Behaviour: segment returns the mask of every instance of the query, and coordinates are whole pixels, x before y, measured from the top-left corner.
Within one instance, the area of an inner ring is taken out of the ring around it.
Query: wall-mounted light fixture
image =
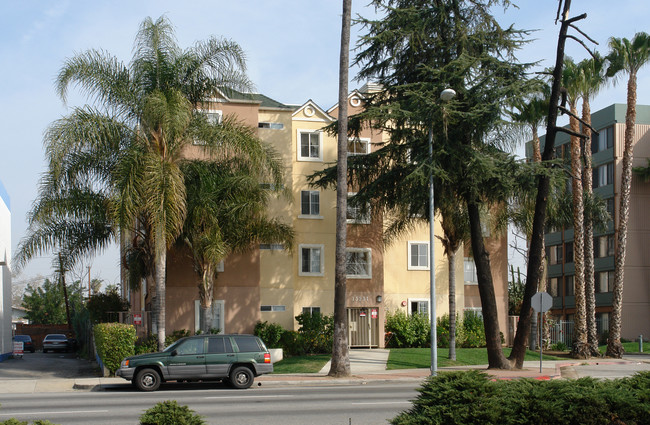
[[[381,303],[383,298],[381,297],[383,296],[379,295],[376,298],[376,302],[379,303]]]

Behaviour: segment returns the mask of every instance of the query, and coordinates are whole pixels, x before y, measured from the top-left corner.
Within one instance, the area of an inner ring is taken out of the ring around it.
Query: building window
[[[610,218],[613,222],[615,215],[615,199],[613,198],[608,198],[606,199],[607,211],[610,216]]]
[[[298,161],[322,161],[322,145],[321,138],[322,133],[318,131],[312,131],[298,130]]]
[[[348,278],[372,278],[372,263],[371,248],[346,248],[346,272]]]
[[[218,264],[216,270],[218,272],[224,272],[225,268],[224,264],[224,260],[221,260]]]
[[[259,247],[260,250],[282,250],[284,249],[284,245],[282,244],[260,244]]]
[[[265,312],[282,312],[286,311],[286,306],[284,305],[261,305],[260,311]]]
[[[419,314],[423,314],[428,316],[429,312],[429,299],[410,299],[408,304],[409,308],[408,314],[410,315]]]
[[[305,191],[301,191],[301,217],[320,217],[320,191],[311,191],[307,190]]]
[[[567,296],[571,296],[575,295],[574,286],[574,276],[572,275],[570,276],[566,276],[564,277],[565,285],[565,295]]]
[[[324,272],[323,245],[300,245],[299,268],[299,275],[304,276],[322,276]]]
[[[564,256],[564,262],[566,263],[570,263],[574,262],[573,253],[573,242],[566,242],[564,246],[565,253]]]
[[[209,124],[213,125],[217,125],[222,123],[222,119],[223,113],[221,110],[213,111],[199,110],[199,112],[205,116]],[[206,145],[206,142],[204,140],[200,140],[195,138],[192,143],[195,145]]]
[[[614,271],[606,271],[604,272],[599,272],[595,273],[595,293],[605,293],[613,291],[614,279]]]
[[[474,314],[476,317],[481,318],[483,317],[482,312],[482,307],[465,307],[464,310],[464,316],[467,316],[468,313]]]
[[[599,130],[599,134],[592,133],[592,142],[591,147],[594,154],[598,152],[606,150],[613,147],[614,141],[613,128],[612,126]]]
[[[553,297],[558,297],[560,293],[559,282],[559,278],[555,277],[556,278],[548,278],[547,283],[547,292]]]
[[[259,122],[258,124],[258,128],[269,129],[280,130],[284,129],[284,125],[283,123],[271,122]]]
[[[615,252],[615,242],[614,235],[605,235],[598,237],[594,238],[594,257],[599,258],[611,256],[614,256]]]
[[[546,255],[550,265],[562,264],[563,258],[563,245],[556,245],[547,247],[547,251]]]
[[[408,253],[409,257],[407,270],[429,270],[429,242],[409,241],[408,244]]]
[[[467,285],[477,285],[478,281],[476,267],[474,260],[470,257],[464,257],[464,283]]]
[[[316,314],[314,313],[320,314],[320,307],[303,307],[302,310],[302,314],[307,313],[311,315]]]
[[[370,224],[371,220],[370,212],[370,208],[369,204],[361,205],[356,205],[356,203],[350,200],[357,193],[348,193],[347,212],[347,223],[352,224]]]
[[[593,176],[592,187],[595,188],[601,187],[613,184],[614,176],[613,174],[614,170],[614,163],[608,163],[593,168]]]
[[[370,139],[362,138],[349,138],[348,141],[348,155],[364,155],[370,153]]]

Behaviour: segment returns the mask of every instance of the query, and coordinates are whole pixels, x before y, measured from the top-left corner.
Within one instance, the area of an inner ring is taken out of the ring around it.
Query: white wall
[[[11,255],[11,223],[10,202],[9,197],[0,180],[0,300],[3,300],[0,304],[0,359],[5,355],[12,352],[12,307],[11,272],[10,267]]]

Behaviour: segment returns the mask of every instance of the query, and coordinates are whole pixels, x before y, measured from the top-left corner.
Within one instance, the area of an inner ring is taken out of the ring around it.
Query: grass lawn
[[[274,363],[274,374],[305,373],[316,373],[320,371],[325,364],[329,361],[331,356],[328,354],[321,354],[317,355],[312,355],[300,356],[286,357],[281,361]]]
[[[396,369],[429,368],[431,360],[431,353],[429,348],[409,348],[407,349],[391,349],[387,366],[389,370]],[[487,354],[486,348],[456,348],[456,361],[450,361],[448,358],[449,353],[447,348],[438,348],[438,367],[466,365],[488,365]],[[525,355],[525,360],[539,360],[539,352],[529,351]],[[544,355],[542,360],[561,360],[565,358],[563,357]],[[504,353],[507,357],[510,353],[510,348],[505,348]]]
[[[625,353],[639,353],[639,341],[635,342],[626,342],[622,343]],[[643,353],[650,353],[650,342],[643,342]],[[601,345],[603,346],[599,346],[599,350],[603,355],[606,351],[606,345]]]

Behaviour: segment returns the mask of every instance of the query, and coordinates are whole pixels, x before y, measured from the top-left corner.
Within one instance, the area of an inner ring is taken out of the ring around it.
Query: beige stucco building
[[[295,317],[305,311],[333,314],[335,254],[336,191],[311,187],[306,177],[337,162],[337,139],[323,129],[334,122],[338,112],[338,104],[326,111],[310,99],[301,105],[284,105],[265,96],[233,94],[208,101],[201,109],[219,119],[229,114],[257,129],[259,138],[276,149],[286,168],[285,188],[291,197],[272,200],[268,214],[293,226],[296,235],[293,251],[277,245],[263,243],[244,255],[233,255],[226,259],[216,281],[213,309],[214,316],[213,327],[226,332],[250,333],[258,321],[277,323],[288,329],[298,329]],[[349,340],[352,346],[384,347],[384,324],[386,312],[400,310],[406,313],[429,312],[429,277],[428,256],[429,233],[427,225],[418,226],[414,231],[385,247],[382,241],[383,221],[381,215],[372,211],[368,213],[348,208],[348,257],[350,262],[347,289]],[[186,253],[175,251],[168,256],[167,274],[166,321],[167,333],[179,329],[195,330],[199,327],[198,278]],[[501,331],[507,335],[507,246],[505,237],[498,239],[488,238],[494,277]],[[456,304],[459,313],[466,309],[481,310],[472,260],[463,261],[462,249],[457,256]],[[448,267],[440,241],[435,241],[436,310],[438,317],[448,312]],[[365,129],[357,140],[350,140],[349,155],[364,155],[377,148],[377,143],[382,141],[382,134]],[[350,93],[348,100],[349,114],[356,114],[363,107],[364,89]],[[131,299],[133,311],[148,309],[143,294],[132,293]],[[435,233],[441,234],[442,230],[437,222]],[[188,156],[200,154],[188,151]]]

